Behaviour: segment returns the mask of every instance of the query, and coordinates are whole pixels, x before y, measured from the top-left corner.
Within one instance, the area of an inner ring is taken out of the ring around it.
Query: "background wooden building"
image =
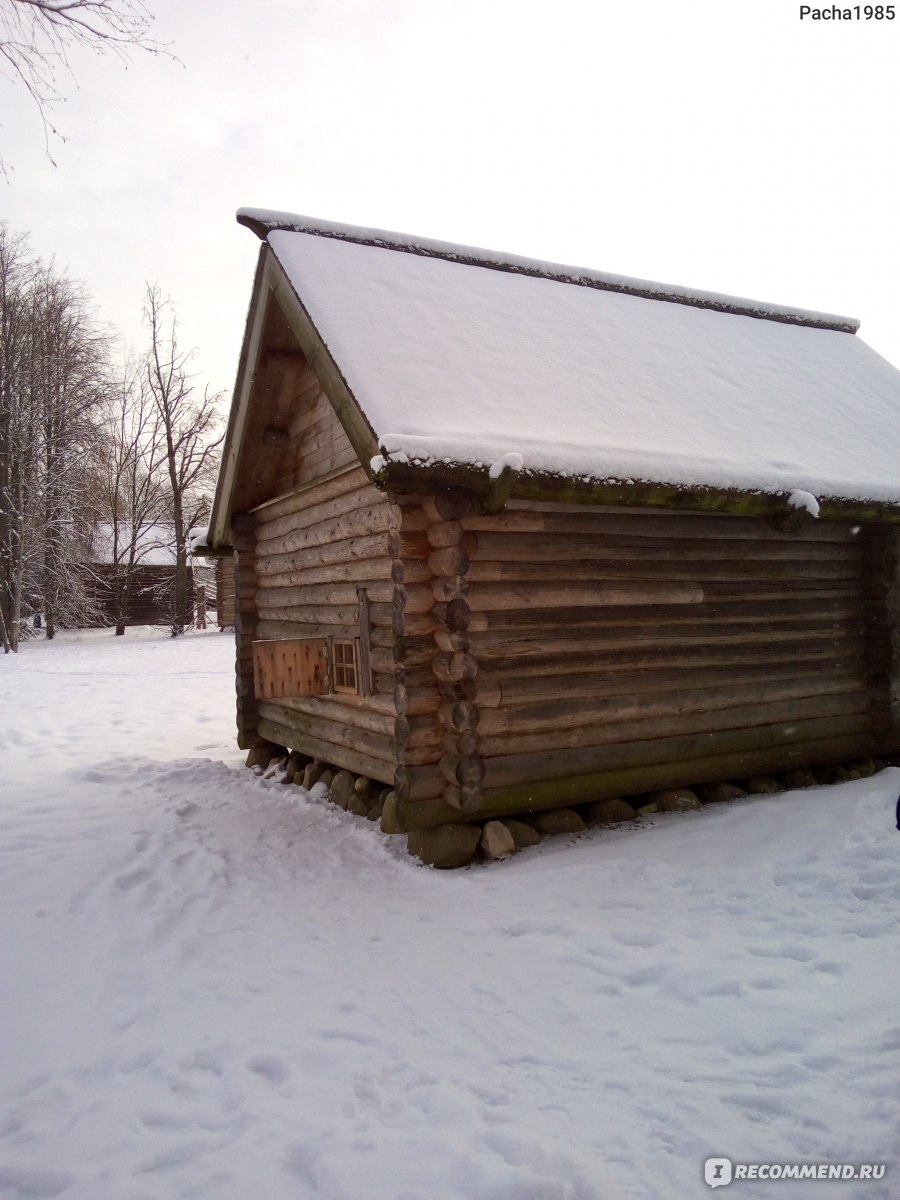
[[[125,564],[125,553],[120,548],[130,539],[130,529],[119,530],[120,546],[118,562],[114,550],[112,525],[100,520],[89,532],[90,549],[80,569],[86,590],[96,608],[100,625],[115,625],[124,578],[128,577],[125,626],[168,625],[174,618],[175,564],[174,532],[170,525],[149,525],[141,529],[136,546],[136,560],[129,572]],[[195,590],[201,584],[210,592],[213,582],[213,570],[202,562],[195,564],[189,561],[185,607],[180,622],[189,626],[194,620]]]
[[[126,606],[125,626],[166,625],[172,623],[174,606],[174,565],[156,564],[138,564],[132,571]],[[110,563],[95,562],[84,564],[82,570],[86,588],[92,600],[97,604],[100,613],[99,624],[104,625],[115,625],[117,613],[117,596],[120,585],[121,569]],[[192,572],[188,579],[188,592],[183,622],[188,625],[193,619],[194,593],[194,578]]]
[[[209,536],[211,550],[232,555],[236,569],[237,719],[241,746],[268,740],[392,786],[391,828],[409,830],[892,751],[898,749],[898,535],[900,485],[894,457],[900,374],[857,338],[853,321],[287,216],[247,211],[238,215],[263,241]]]

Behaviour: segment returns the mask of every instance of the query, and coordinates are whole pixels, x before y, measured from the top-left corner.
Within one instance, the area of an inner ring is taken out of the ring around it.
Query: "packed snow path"
[[[212,632],[173,643],[160,631],[130,631],[124,640],[99,632],[56,644],[34,643],[0,662],[0,1066],[0,1197],[4,1200],[307,1200],[680,1200],[707,1195],[702,1162],[713,1154],[748,1162],[889,1162],[882,1183],[748,1182],[731,1185],[737,1196],[884,1199],[898,1195],[900,836],[892,826],[900,770],[855,783],[658,818],[650,825],[550,841],[505,863],[450,874],[423,869],[366,821],[242,769],[232,741],[232,639]]]

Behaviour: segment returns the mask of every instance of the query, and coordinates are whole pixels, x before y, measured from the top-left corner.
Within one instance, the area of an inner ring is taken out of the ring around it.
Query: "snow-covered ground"
[[[707,1195],[702,1163],[713,1154],[744,1162],[888,1162],[882,1182],[734,1182],[734,1196],[887,1199],[898,1195],[900,839],[892,821],[900,774],[660,818],[644,826],[550,841],[505,863],[448,874],[422,868],[366,821],[243,769],[233,742],[231,637],[213,632],[171,642],[162,630],[30,643],[0,663],[0,1192],[1,1200],[307,1200],[680,1200]]]

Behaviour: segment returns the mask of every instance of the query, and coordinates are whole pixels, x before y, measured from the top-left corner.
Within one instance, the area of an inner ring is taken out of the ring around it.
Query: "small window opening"
[[[359,690],[358,683],[358,657],[356,641],[342,641],[334,640],[333,645],[332,667],[333,671],[333,688],[335,692],[352,693],[356,694]]]

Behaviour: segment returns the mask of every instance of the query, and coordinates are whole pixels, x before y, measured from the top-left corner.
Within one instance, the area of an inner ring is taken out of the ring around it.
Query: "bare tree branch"
[[[46,152],[51,161],[50,144],[52,136],[66,141],[51,119],[52,109],[63,98],[57,79],[61,71],[72,75],[68,54],[73,47],[82,47],[99,54],[113,52],[126,61],[134,49],[154,54],[169,54],[166,48],[149,36],[153,18],[140,0],[0,0],[0,74],[24,87],[36,106],[43,125]],[[0,157],[0,174],[6,174],[6,166]]]
[[[176,541],[176,571],[172,636],[183,633],[186,611],[188,559],[187,535],[209,512],[211,489],[215,480],[219,447],[225,434],[218,433],[221,423],[217,409],[219,396],[205,390],[200,394],[188,369],[192,353],[181,350],[178,340],[177,321],[170,301],[163,296],[159,286],[148,284],[145,291],[144,316],[151,337],[146,362],[146,381],[155,404],[165,449],[165,462],[168,473],[170,510]]]

